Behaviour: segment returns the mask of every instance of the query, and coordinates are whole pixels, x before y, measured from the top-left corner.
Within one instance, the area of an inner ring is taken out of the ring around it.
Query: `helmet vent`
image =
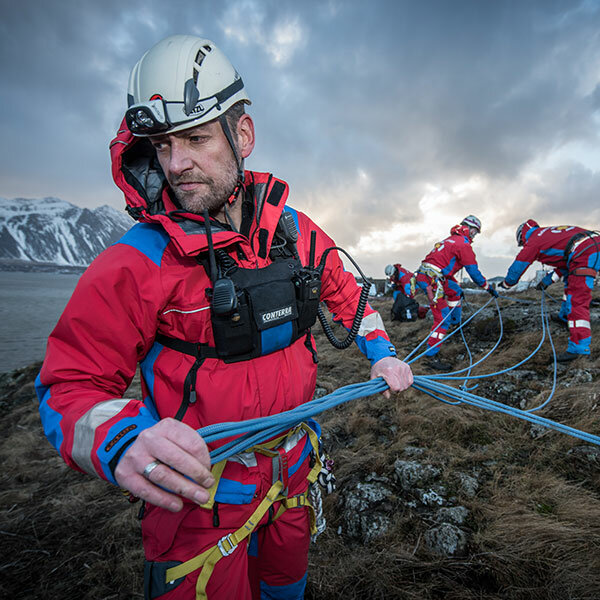
[[[193,77],[194,84],[197,84],[199,69],[206,55],[203,51],[204,50],[210,51],[210,47],[205,46],[199,50],[194,60]]]
[[[206,55],[204,53],[201,48],[201,50],[199,50],[195,58],[195,63],[198,65],[196,66],[201,66],[202,63]]]

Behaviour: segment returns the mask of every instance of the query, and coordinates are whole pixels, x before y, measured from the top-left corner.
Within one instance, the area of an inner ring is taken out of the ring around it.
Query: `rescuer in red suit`
[[[438,355],[440,345],[450,326],[456,325],[460,322],[462,306],[461,307],[462,290],[454,275],[464,267],[473,281],[493,296],[497,297],[497,293],[480,272],[472,245],[474,237],[481,232],[481,221],[473,215],[469,215],[451,229],[449,237],[436,244],[433,249],[425,258],[416,272],[416,284],[428,297],[434,321],[428,343],[426,354],[429,359],[427,364],[436,370],[449,371],[453,365],[441,361]]]
[[[508,289],[516,284],[531,264],[536,261],[553,268],[536,286],[541,291],[560,279],[564,280],[564,291],[563,300],[558,316],[553,315],[553,319],[569,327],[569,339],[566,351],[557,355],[557,360],[561,362],[569,362],[581,356],[589,356],[591,351],[590,303],[592,289],[600,267],[600,233],[575,226],[565,225],[540,227],[536,220],[530,219],[521,224],[516,231],[517,244],[522,248],[509,268],[504,281],[499,284],[502,288]]]
[[[179,34],[164,39],[144,54],[131,72],[126,115],[111,146],[113,177],[125,196],[129,213],[139,222],[95,260],[82,277],[48,342],[47,352],[36,386],[45,434],[69,466],[114,483],[146,502],[141,523],[145,557],[145,597],[165,600],[203,598],[230,600],[302,598],[306,583],[311,529],[309,483],[314,486],[318,467],[318,426],[313,420],[212,466],[209,453],[225,443],[222,439],[207,444],[196,430],[213,424],[275,415],[312,400],[316,379],[316,350],[310,329],[320,298],[347,329],[351,327],[361,293],[352,275],[345,271],[337,250],[329,253],[320,278],[320,297],[298,294],[294,284],[302,287],[312,247],[317,262],[334,243],[310,218],[288,205],[288,184],[270,174],[244,170],[244,160],[254,150],[254,123],[243,106],[250,103],[242,79],[213,41]],[[371,377],[383,376],[392,391],[404,390],[413,382],[410,368],[396,357],[379,314],[367,304],[355,342],[371,363]],[[123,397],[140,365],[142,397]]]

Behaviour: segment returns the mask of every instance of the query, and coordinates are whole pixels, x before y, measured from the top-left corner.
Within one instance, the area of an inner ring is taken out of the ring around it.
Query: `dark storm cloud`
[[[407,224],[406,241],[418,245],[418,225],[431,236],[428,214],[423,214],[422,199],[433,185],[449,202],[444,207],[451,221],[475,210],[488,217],[488,232],[511,228],[525,206],[574,223],[587,216],[597,220],[599,87],[597,67],[600,62],[600,11],[597,2],[439,1],[310,2],[233,0],[222,2],[172,0],[168,3],[143,0],[94,2],[28,0],[18,5],[1,1],[0,60],[3,82],[2,195],[56,195],[80,204],[122,203],[111,181],[107,146],[122,116],[129,70],[146,49],[169,33],[202,33],[221,45],[243,77],[254,105],[249,109],[257,125],[257,147],[247,166],[274,172],[292,184],[292,202],[325,223],[340,244],[352,245],[369,232],[390,230],[397,223]],[[411,257],[429,249],[429,238],[418,247],[409,244]],[[385,264],[384,250],[365,259]],[[475,178],[483,183],[469,188],[460,185]],[[562,152],[564,156],[546,164],[550,157]],[[564,150],[578,146],[575,157]]]

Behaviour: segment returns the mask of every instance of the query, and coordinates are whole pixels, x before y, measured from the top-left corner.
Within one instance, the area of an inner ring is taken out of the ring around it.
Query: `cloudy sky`
[[[227,54],[243,78],[253,103],[249,110],[256,122],[257,146],[246,167],[273,173],[291,184],[290,205],[307,212],[374,276],[382,277],[385,264],[397,261],[414,270],[435,241],[445,238],[451,226],[471,212],[481,218],[484,228],[474,245],[482,271],[488,276],[502,274],[516,253],[515,227],[530,216],[544,224],[573,224],[600,229],[600,0],[386,0],[301,0],[168,0],[52,0],[0,0],[1,121],[0,197],[58,197],[86,208],[107,204],[122,210],[123,200],[110,175],[108,147],[126,108],[126,89],[130,69],[144,51],[168,34],[191,33],[210,38]]]

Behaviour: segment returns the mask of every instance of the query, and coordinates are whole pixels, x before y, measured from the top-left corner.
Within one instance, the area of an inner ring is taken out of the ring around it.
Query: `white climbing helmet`
[[[477,230],[477,234],[481,232],[481,223],[480,219],[473,215],[469,215],[463,219],[461,223],[461,225],[466,225],[466,226],[475,228]]]
[[[217,118],[239,101],[250,104],[242,79],[226,56],[212,41],[191,35],[173,35],[162,40],[146,52],[133,68],[130,76],[128,90],[128,108],[125,115],[128,128],[134,135],[145,136],[178,131],[196,126]]]
[[[385,274],[387,277],[391,277],[394,273],[395,272],[395,268],[392,264],[388,264],[385,268]]]

